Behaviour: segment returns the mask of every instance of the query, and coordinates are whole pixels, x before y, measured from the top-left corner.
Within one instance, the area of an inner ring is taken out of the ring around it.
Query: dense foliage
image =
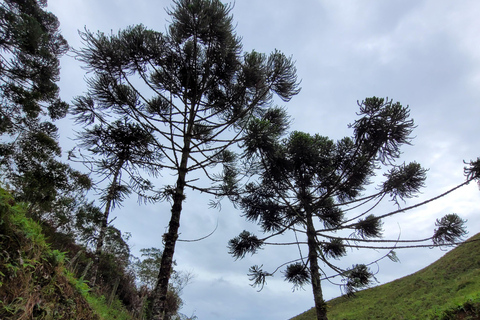
[[[54,250],[50,248],[39,224],[26,217],[26,206],[15,202],[12,196],[5,190],[0,188],[0,262],[0,297],[0,318],[7,320],[40,318],[89,319],[98,319],[85,299],[75,287],[75,284],[69,281],[67,271],[65,267],[65,254],[58,250]]]
[[[68,51],[68,45],[59,32],[59,23],[56,16],[46,10],[47,1],[16,1],[8,0],[0,2],[0,134],[0,164],[2,184],[10,189],[14,197],[11,202],[22,202],[27,214],[43,227],[34,231],[40,238],[45,231],[56,248],[65,252],[71,260],[70,266],[74,275],[86,280],[93,286],[98,271],[98,282],[96,288],[99,293],[116,292],[123,304],[132,312],[143,313],[143,307],[135,281],[136,275],[132,269],[130,250],[124,233],[107,223],[109,208],[118,205],[131,188],[142,196],[149,187],[148,181],[138,175],[138,168],[146,168],[145,164],[156,156],[155,150],[150,150],[148,143],[149,133],[143,131],[141,127],[123,122],[118,122],[107,128],[97,125],[87,129],[81,134],[82,142],[78,147],[88,149],[96,158],[74,152],[69,153],[71,161],[75,157],[96,170],[90,172],[104,178],[115,177],[101,198],[103,210],[86,200],[84,191],[92,187],[90,178],[61,161],[61,149],[58,142],[58,130],[53,121],[66,117],[69,105],[59,99],[59,58]],[[10,246],[4,243],[1,256],[1,267],[10,268],[1,274],[13,281],[25,282],[25,286],[30,286],[27,278],[10,277],[11,271],[24,268],[25,255],[43,255],[40,251],[27,252],[28,248]],[[2,303],[6,304],[2,312],[15,308],[26,309],[35,306],[23,305],[22,295],[32,295],[32,301],[38,298],[28,287],[22,287],[22,294],[13,282],[8,282],[10,287],[2,296]],[[181,303],[177,286],[173,284],[170,291],[175,292],[175,305],[169,305],[169,313],[175,315]],[[129,187],[123,187],[120,169],[130,175]],[[2,228],[1,239],[11,240],[8,230]],[[98,255],[92,257],[90,250],[96,242]],[[3,219],[2,224],[6,229],[8,223]],[[84,282],[82,290],[89,287]],[[31,260],[36,261],[39,256],[34,256]],[[45,268],[39,262],[37,268]],[[36,275],[36,271],[25,275]],[[75,318],[66,314],[65,318]],[[91,315],[82,318],[95,318]],[[92,267],[93,260],[98,262]],[[103,259],[94,259],[101,255]],[[21,265],[15,264],[18,259]]]
[[[73,169],[68,165],[58,160],[61,150],[58,141],[58,128],[51,122],[65,117],[69,105],[59,99],[59,89],[56,83],[59,79],[59,59],[68,49],[68,44],[59,32],[59,22],[53,14],[45,11],[46,1],[27,0],[23,1],[5,0],[0,3],[0,135],[2,139],[0,146],[0,178],[14,190],[16,200],[29,202],[29,213],[49,219],[60,228],[69,220],[69,213],[75,205],[82,190],[90,188],[90,181],[87,176]]]

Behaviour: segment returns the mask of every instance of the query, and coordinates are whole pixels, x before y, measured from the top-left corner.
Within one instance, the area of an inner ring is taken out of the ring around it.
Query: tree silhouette
[[[259,179],[246,185],[237,202],[248,220],[259,224],[266,236],[261,239],[246,230],[229,242],[230,253],[236,258],[242,258],[248,253],[253,254],[266,245],[293,245],[299,247],[300,257],[284,264],[272,272],[264,271],[262,266],[251,266],[249,276],[255,286],[263,287],[267,278],[285,266],[284,277],[297,288],[311,283],[314,297],[317,319],[327,319],[326,305],[322,293],[321,280],[340,275],[343,279],[343,287],[348,296],[370,284],[374,277],[367,264],[356,264],[346,269],[340,267],[333,261],[347,255],[347,248],[387,250],[386,257],[397,261],[394,249],[415,247],[415,244],[426,247],[447,245],[458,242],[465,233],[464,221],[455,214],[449,214],[435,222],[437,227],[431,238],[415,240],[382,239],[382,220],[432,201],[446,194],[410,207],[400,208],[401,203],[417,194],[424,185],[427,171],[416,162],[397,164],[401,146],[410,143],[414,122],[410,118],[408,108],[399,103],[374,97],[359,103],[359,119],[349,126],[354,132],[353,136],[334,141],[326,137],[299,132],[294,132],[284,139],[279,138],[265,141],[258,132],[276,131],[278,120],[261,119],[251,123],[245,143],[248,147],[245,154],[250,168],[256,168],[252,174]],[[383,200],[389,198],[398,206],[397,210],[375,215],[374,210]],[[384,181],[380,183],[372,194],[364,195],[366,188],[377,172],[383,172]],[[292,243],[272,242],[271,238],[282,235],[288,231],[293,231],[298,240]],[[467,181],[446,193],[452,191],[479,177],[478,160],[468,170]],[[301,249],[305,245],[308,253],[304,256]]]
[[[240,39],[235,33],[230,14],[231,7],[223,4],[217,0],[177,0],[168,12],[172,22],[165,34],[147,29],[141,25],[130,27],[114,35],[86,31],[81,34],[86,47],[77,51],[78,59],[84,62],[93,75],[88,81],[89,89],[88,95],[77,98],[74,111],[78,118],[86,123],[107,123],[116,118],[127,118],[151,133],[154,145],[163,157],[162,170],[171,170],[177,176],[174,185],[165,185],[159,197],[172,203],[171,214],[168,230],[163,237],[164,245],[157,285],[154,290],[153,319],[164,319],[166,297],[186,188],[212,194],[218,202],[222,197],[236,194],[237,170],[235,165],[236,155],[230,148],[243,141],[246,125],[258,117],[282,112],[272,105],[274,94],[284,101],[288,101],[299,92],[295,68],[292,61],[279,51],[267,55],[253,51],[242,54]],[[212,183],[206,183],[196,179],[200,175]],[[187,180],[187,175],[196,173],[195,179]]]

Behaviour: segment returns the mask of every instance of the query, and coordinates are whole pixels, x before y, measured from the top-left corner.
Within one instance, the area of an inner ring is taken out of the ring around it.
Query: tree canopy
[[[343,287],[347,296],[370,284],[373,279],[373,274],[364,261],[349,268],[340,267],[335,260],[345,256],[348,248],[386,250],[384,257],[397,260],[394,249],[413,246],[415,242],[421,246],[449,245],[459,242],[466,233],[463,220],[455,214],[449,214],[435,222],[437,227],[432,236],[426,239],[401,240],[397,239],[382,239],[383,229],[383,220],[418,206],[400,208],[406,199],[416,196],[424,185],[427,170],[415,162],[397,164],[403,145],[411,143],[411,134],[415,126],[408,109],[398,102],[373,96],[359,103],[359,118],[349,125],[354,135],[335,141],[323,136],[295,131],[283,138],[278,134],[276,139],[262,139],[262,132],[278,131],[280,120],[264,118],[251,122],[245,143],[248,147],[245,153],[253,182],[248,183],[241,191],[237,202],[247,220],[258,223],[266,237],[260,238],[246,230],[229,242],[230,253],[236,258],[243,258],[248,253],[253,254],[266,245],[298,245],[300,257],[285,263],[284,278],[298,288],[311,282],[318,319],[327,319],[326,308],[322,293],[321,280],[339,276],[343,278]],[[249,276],[255,286],[263,287],[267,277],[272,276],[280,267],[272,272],[265,271],[261,265],[251,267]],[[385,199],[389,199],[399,206],[397,210],[375,214],[374,209]],[[283,235],[287,231],[294,231],[297,241],[290,243],[272,242],[271,238]],[[368,186],[377,173],[383,173],[383,181],[372,191]],[[469,176],[459,187],[478,177],[478,172]],[[302,249],[305,245],[307,253],[303,256]]]
[[[59,79],[59,59],[68,49],[68,44],[59,32],[59,22],[55,15],[45,11],[46,1],[21,1],[5,0],[0,3],[0,134],[2,138],[0,145],[0,163],[3,182],[11,185],[17,199],[31,203],[30,213],[39,214],[50,214],[57,225],[69,209],[77,191],[91,187],[87,176],[73,169],[68,165],[59,161],[61,149],[58,143],[58,128],[51,122],[65,117],[68,109],[68,104],[60,100],[58,87],[56,83]]]

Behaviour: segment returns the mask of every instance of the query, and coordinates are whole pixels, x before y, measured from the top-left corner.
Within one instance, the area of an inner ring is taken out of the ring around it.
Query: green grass
[[[98,316],[103,320],[108,320],[112,319],[121,320],[130,320],[134,319],[126,309],[124,305],[117,299],[114,299],[111,305],[108,305],[107,301],[103,295],[99,296],[92,294],[88,294],[86,298],[89,304]]]
[[[359,292],[355,298],[340,297],[327,302],[328,308],[328,316],[330,320],[361,320],[366,319],[399,320],[403,319],[414,320],[421,320],[432,319],[439,320],[462,319],[480,319],[477,315],[480,308],[480,241],[463,244],[449,252],[443,257],[431,265],[411,275],[386,284]],[[315,320],[315,310],[312,309],[292,319],[293,320]],[[478,234],[469,240],[480,240],[480,233]]]
[[[0,319],[5,320],[28,319],[53,319],[108,320],[112,319],[129,320],[134,319],[117,298],[109,305],[103,296],[98,296],[91,292],[87,282],[76,277],[65,265],[66,259],[65,253],[58,250],[52,250],[39,224],[26,216],[26,206],[22,204],[17,204],[9,193],[0,187]]]

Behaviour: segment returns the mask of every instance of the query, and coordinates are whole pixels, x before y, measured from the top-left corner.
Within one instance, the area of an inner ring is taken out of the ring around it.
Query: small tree
[[[140,25],[121,31],[117,35],[93,34],[87,30],[82,36],[86,47],[76,52],[79,58],[94,75],[88,82],[90,90],[87,95],[76,100],[75,113],[87,123],[109,121],[108,117],[127,118],[151,132],[155,145],[163,156],[162,169],[171,170],[176,176],[176,183],[165,186],[160,196],[172,203],[171,215],[168,231],[163,235],[164,245],[157,285],[154,290],[153,319],[164,319],[166,298],[180,222],[180,218],[187,188],[211,194],[219,198],[236,193],[237,169],[233,164],[236,156],[229,148],[236,145],[243,140],[245,126],[254,118],[279,111],[271,110],[274,93],[286,102],[299,92],[295,68],[292,61],[277,50],[268,56],[254,51],[241,55],[241,40],[235,35],[230,12],[231,8],[216,0],[174,0],[174,8],[168,12],[172,19],[172,23],[165,34],[150,30]],[[208,178],[213,184],[202,184],[199,175]],[[187,174],[198,173],[195,179],[187,180]],[[223,168],[214,169],[223,164]]]
[[[75,212],[75,217],[74,230],[76,237],[76,241],[83,244],[87,248],[93,246],[94,250],[97,246],[100,232],[101,234],[102,222],[104,219],[104,211],[92,201],[84,203],[78,206]],[[112,225],[108,225],[104,231],[102,249],[100,253],[112,254],[117,259],[118,263],[124,267],[129,263],[130,253],[130,249],[127,243],[130,236],[129,233],[123,233]],[[91,272],[93,276],[95,276],[95,272]]]
[[[278,131],[278,122],[265,119],[250,123],[245,156],[249,162],[249,166],[258,169],[253,173],[258,176],[258,181],[247,184],[237,203],[243,211],[247,220],[257,222],[267,236],[261,239],[246,230],[229,242],[230,253],[236,258],[242,258],[248,253],[255,253],[265,245],[284,245],[307,246],[307,254],[285,264],[284,277],[297,288],[311,282],[318,319],[327,319],[327,312],[321,286],[321,279],[340,275],[344,280],[343,286],[348,296],[371,283],[373,276],[366,264],[355,264],[352,268],[343,269],[332,261],[347,255],[347,248],[368,249],[385,249],[388,253],[384,256],[396,261],[394,249],[414,247],[416,241],[423,247],[449,245],[458,242],[465,233],[464,221],[455,214],[449,214],[436,222],[437,227],[431,238],[416,240],[382,239],[382,220],[432,201],[440,196],[411,207],[400,208],[401,202],[416,195],[424,184],[427,172],[417,162],[396,164],[400,154],[400,146],[410,143],[414,122],[409,117],[409,109],[398,103],[374,97],[360,103],[359,119],[349,126],[355,131],[353,137],[334,141],[326,137],[293,131],[286,139],[263,140],[259,132]],[[261,266],[252,266],[249,274],[254,286],[263,287],[268,276],[272,276],[280,267],[273,272],[264,271]],[[384,198],[390,198],[399,208],[391,212],[376,215],[371,213]],[[306,239],[290,243],[274,243],[269,240],[289,230]],[[377,172],[383,172],[384,180],[371,195],[364,195],[366,187]],[[476,169],[470,169],[466,182],[448,192],[456,189],[479,177],[480,159],[476,161]]]
[[[157,177],[159,166],[156,166],[162,155],[154,146],[151,132],[145,130],[139,125],[123,119],[110,123],[103,121],[99,124],[88,126],[79,133],[80,148],[88,150],[89,155],[81,154],[80,161],[88,167],[92,173],[98,177],[101,182],[108,180],[107,188],[97,187],[100,191],[100,199],[104,209],[101,217],[98,221],[99,225],[96,241],[95,256],[91,284],[95,284],[97,271],[109,222],[110,211],[117,206],[133,191],[139,195],[140,199],[146,200],[155,200],[147,193],[154,188],[150,181],[142,177],[140,170],[145,170],[151,175]],[[77,158],[72,151],[69,158]],[[93,218],[90,222],[97,220]]]
[[[146,289],[147,294],[150,295],[155,287],[161,263],[162,251],[157,248],[145,248],[140,250],[141,254],[141,258],[134,263],[135,274],[139,285]],[[173,269],[167,297],[167,306],[165,319],[177,319],[177,316],[182,316],[178,313],[183,303],[181,297],[182,289],[190,282],[192,275],[187,272],[177,271]]]

